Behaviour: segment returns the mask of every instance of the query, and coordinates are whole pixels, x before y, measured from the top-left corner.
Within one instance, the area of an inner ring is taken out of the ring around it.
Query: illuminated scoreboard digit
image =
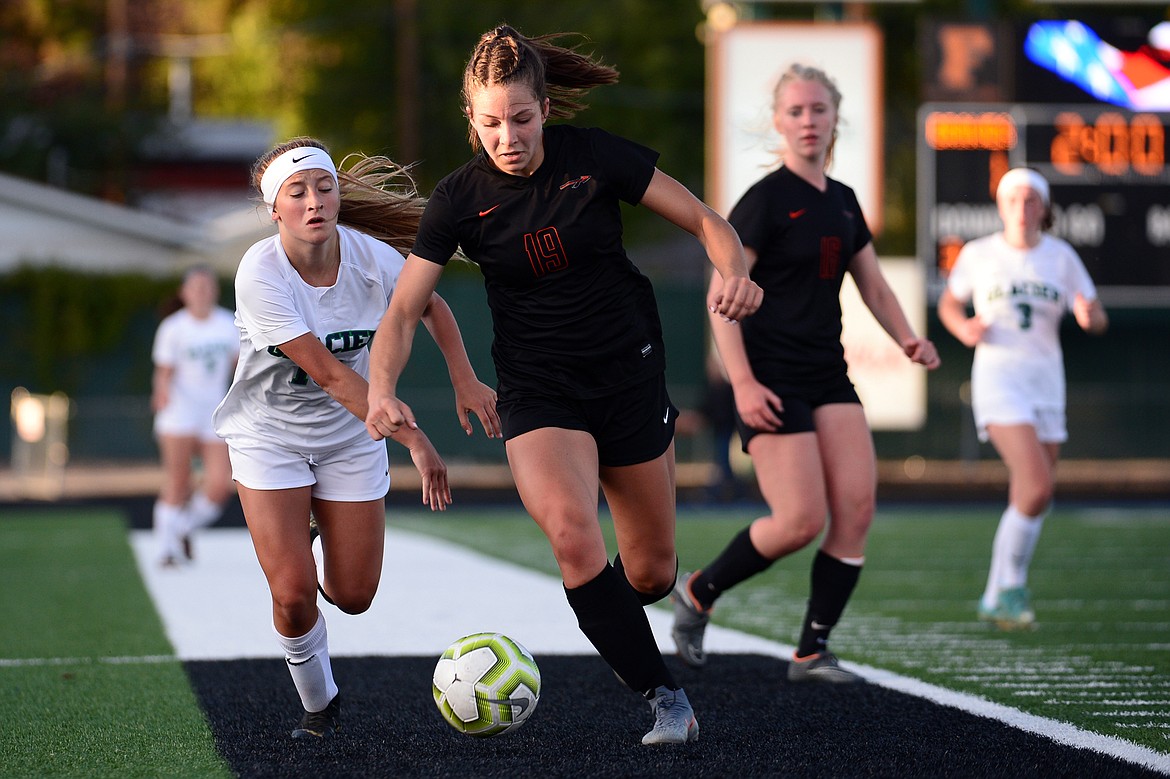
[[[1037,127],[1025,150],[1028,160],[1048,160],[1054,177],[1078,180],[1089,178],[1098,181],[1119,178],[1143,180],[1152,179],[1165,183],[1165,125],[1162,117],[1154,114],[1138,114],[1127,116],[1112,110],[1102,110],[1094,116],[1087,116],[1084,111],[1061,108],[1041,123],[1030,120],[1028,125]]]
[[[1098,286],[1112,288],[1116,298],[1163,294],[1170,288],[1170,169],[1166,165],[1168,113],[1132,113],[1109,105],[927,104],[919,112],[918,165],[918,254],[931,270],[936,293],[964,242],[1000,229],[993,191],[1004,171],[1020,166],[1034,167],[1049,181],[1055,222],[1052,233],[1068,241],[1078,251]]]

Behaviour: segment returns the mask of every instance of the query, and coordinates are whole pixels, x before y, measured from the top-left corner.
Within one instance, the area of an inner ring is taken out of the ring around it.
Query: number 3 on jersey
[[[1032,306],[1028,303],[1018,303],[1016,306],[1019,313],[1019,326],[1021,330],[1029,330],[1032,323]]]

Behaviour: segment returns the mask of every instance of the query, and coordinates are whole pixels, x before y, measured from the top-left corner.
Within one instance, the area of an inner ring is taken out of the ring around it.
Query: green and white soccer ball
[[[478,737],[496,736],[515,730],[531,716],[539,699],[540,689],[540,671],[531,653],[515,640],[498,633],[477,633],[460,638],[450,645],[440,658],[434,671],[432,690],[435,702],[444,719],[459,732]]]

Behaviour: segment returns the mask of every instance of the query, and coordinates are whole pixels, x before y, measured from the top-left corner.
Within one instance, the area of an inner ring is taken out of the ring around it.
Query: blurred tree
[[[296,71],[284,58],[282,45],[290,35],[274,15],[272,3],[263,1],[218,0],[234,9],[224,13],[220,26],[206,33],[225,35],[231,43],[221,56],[201,57],[194,63],[193,96],[196,116],[223,119],[259,119],[290,127],[301,124],[297,92],[289,93],[289,83],[295,83]]]
[[[174,0],[6,0],[0,7],[0,169],[84,193],[124,201],[132,167],[142,139],[150,135],[167,115],[168,103],[174,100],[175,64],[191,58],[190,36],[195,33],[220,32],[238,3],[231,0],[206,0],[198,4]]]
[[[184,105],[195,118],[270,120],[280,137],[311,133],[327,141],[339,157],[349,152],[384,153],[402,162],[418,162],[415,172],[424,191],[468,158],[467,128],[458,103],[462,67],[480,33],[507,21],[528,34],[579,32],[586,36],[582,45],[622,71],[620,83],[594,90],[578,123],[604,127],[659,150],[661,167],[701,196],[703,187],[705,52],[697,32],[704,18],[701,0],[596,0],[592,3],[550,3],[545,0],[323,0],[308,4],[287,0],[4,0],[0,5],[0,169],[91,194],[122,200],[139,141]],[[738,3],[744,19],[873,19],[885,35],[886,133],[886,229],[878,241],[879,251],[889,254],[914,253],[916,111],[921,98],[916,31],[922,17],[1048,15],[1058,8],[1028,0],[923,0],[919,3]],[[630,212],[627,233],[631,243],[651,242],[677,233],[639,208]],[[178,90],[189,72],[190,95]]]
[[[547,3],[543,0],[484,1],[473,4],[448,0],[386,2],[382,0],[325,0],[312,4],[272,0],[267,9],[281,27],[279,50],[273,66],[280,74],[279,90],[285,108],[279,113],[279,135],[310,133],[326,139],[337,156],[353,151],[384,153],[402,162],[419,162],[415,172],[424,191],[471,156],[459,100],[462,72],[467,57],[481,33],[505,21],[532,35],[554,32],[579,32],[579,43],[622,71],[621,83],[595,90],[589,97],[590,108],[576,121],[601,126],[658,149],[662,154],[662,167],[697,193],[702,194],[703,152],[703,48],[694,32],[703,15],[698,3],[669,0],[610,0],[587,5]],[[632,240],[671,230],[656,220],[635,212],[628,229]]]
[[[0,167],[14,173],[97,194],[110,191],[114,172],[107,162],[116,154],[124,118],[105,106],[102,61],[96,55],[100,40],[91,30],[104,29],[104,3],[98,1],[63,3],[61,8],[45,0],[12,0],[0,6]]]
[[[279,137],[311,133],[327,141],[339,157],[354,151],[385,153],[403,162],[419,162],[415,172],[424,191],[470,156],[459,98],[463,64],[480,34],[505,20],[529,34],[578,31],[580,44],[623,72],[620,84],[595,90],[578,122],[603,126],[661,151],[663,167],[698,194],[703,194],[703,49],[694,32],[703,15],[697,0],[605,0],[589,5],[549,4],[543,0],[460,2],[453,0],[323,0],[310,4],[279,0],[5,0],[0,15],[0,169],[90,194],[122,200],[141,138],[160,129],[165,118],[259,119],[273,122]],[[646,239],[671,229],[639,212],[631,214],[630,239]]]

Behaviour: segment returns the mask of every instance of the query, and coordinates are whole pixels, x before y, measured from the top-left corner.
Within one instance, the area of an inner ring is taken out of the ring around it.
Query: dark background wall
[[[54,282],[76,291],[65,300],[28,285],[15,288],[0,278],[0,324],[5,330],[5,347],[0,357],[0,392],[7,396],[18,386],[40,394],[63,390],[73,402],[68,437],[72,461],[151,460],[158,456],[152,437],[149,403],[150,349],[161,299],[174,288],[173,281],[115,280],[106,286],[87,277],[70,277]],[[1113,308],[1109,333],[1090,338],[1066,318],[1063,334],[1068,385],[1069,440],[1063,457],[1091,459],[1160,458],[1170,456],[1166,435],[1170,425],[1170,312],[1165,309]],[[977,443],[969,410],[963,402],[972,353],[952,338],[929,310],[928,334],[938,346],[944,363],[928,377],[928,423],[920,431],[874,433],[880,458],[974,459],[995,457],[989,447]],[[704,286],[692,273],[672,274],[660,269],[652,271],[668,347],[668,379],[673,400],[682,408],[696,407],[704,384],[705,323]],[[503,462],[503,446],[478,434],[468,439],[458,427],[446,368],[437,349],[422,328],[400,390],[441,452],[450,460]],[[482,379],[492,385],[495,379],[490,358],[491,327],[480,276],[473,268],[447,272],[439,288],[458,316],[469,353]],[[706,459],[711,451],[705,431],[679,441],[679,460]],[[10,461],[11,421],[9,416],[6,439],[0,443],[0,463]],[[36,323],[44,306],[59,310],[52,325]],[[405,452],[391,445],[391,457],[405,462]],[[115,300],[113,289],[140,289]],[[232,289],[225,279],[225,296]]]

